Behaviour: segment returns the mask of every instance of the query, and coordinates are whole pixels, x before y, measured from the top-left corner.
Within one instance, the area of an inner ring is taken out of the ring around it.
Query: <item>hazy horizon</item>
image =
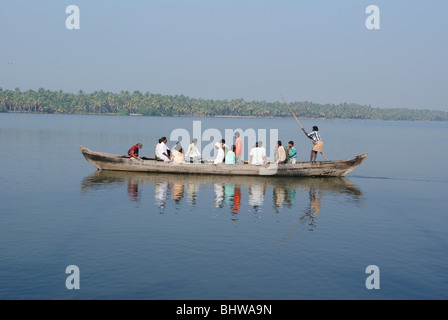
[[[289,102],[309,101],[320,104],[352,103],[380,108],[424,109],[448,112],[448,93],[445,86],[448,81],[448,22],[444,15],[448,10],[448,1],[432,0],[423,6],[418,1],[350,0],[341,3],[328,0],[313,1],[281,0],[230,0],[98,1],[18,1],[5,0],[0,5],[0,34],[3,40],[0,55],[0,88],[13,91],[17,86],[22,91],[44,89],[76,93],[80,90],[89,93],[102,90],[106,92],[136,91],[209,100],[233,100],[282,102],[280,94]],[[365,25],[367,6],[374,4],[380,9],[380,30],[368,30]],[[66,7],[76,4],[80,10],[80,30],[66,29]]]

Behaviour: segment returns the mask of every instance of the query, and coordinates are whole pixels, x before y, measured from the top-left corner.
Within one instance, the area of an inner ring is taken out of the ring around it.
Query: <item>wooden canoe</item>
[[[281,165],[271,164],[260,166],[256,166],[247,164],[227,165],[215,165],[207,163],[186,164],[165,163],[160,161],[156,161],[155,158],[145,158],[141,161],[130,159],[129,156],[111,154],[91,151],[81,145],[81,151],[87,161],[100,170],[160,173],[190,174],[201,175],[265,176],[314,177],[341,177],[345,176],[354,170],[366,159],[367,153],[361,154],[351,159],[346,160],[324,161],[314,163],[306,162],[299,162],[295,164],[287,164]]]

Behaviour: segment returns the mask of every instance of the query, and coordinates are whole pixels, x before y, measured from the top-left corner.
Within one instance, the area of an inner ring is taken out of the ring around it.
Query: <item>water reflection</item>
[[[282,206],[288,207],[292,207],[294,202],[295,198],[296,191],[295,188],[280,186],[274,186],[273,194],[274,204],[274,208],[276,212],[280,212],[280,209],[284,207]]]
[[[137,203],[138,205],[141,201],[141,193],[139,193],[139,185],[129,181],[128,186],[128,194],[131,201]]]
[[[258,212],[263,205],[264,204],[264,200],[266,193],[266,184],[263,184],[259,183],[257,184],[253,184],[249,185],[249,204],[253,207],[255,212]]]
[[[319,215],[321,211],[321,198],[320,191],[314,187],[311,187],[309,193],[309,205],[305,210],[305,215],[299,218],[299,222],[303,224],[308,226],[310,231],[312,231],[316,226],[316,222]]]
[[[301,210],[297,220],[311,230],[316,227],[316,223],[322,209],[322,203],[325,197],[334,196],[341,197],[356,205],[361,205],[364,200],[361,190],[346,178],[299,178],[265,177],[207,176],[187,175],[155,174],[102,171],[98,171],[84,178],[81,185],[81,191],[87,192],[124,184],[128,186],[128,196],[130,201],[141,204],[142,196],[141,191],[144,185],[154,188],[155,205],[162,214],[169,204],[178,207],[185,207],[185,203],[192,207],[199,206],[207,208],[222,209],[232,215],[231,220],[238,221],[242,213],[249,212],[260,215],[263,211],[279,213],[283,210],[300,208]]]
[[[166,182],[155,183],[155,202],[158,207],[162,209],[166,208],[165,207],[167,195],[169,187],[169,184]]]

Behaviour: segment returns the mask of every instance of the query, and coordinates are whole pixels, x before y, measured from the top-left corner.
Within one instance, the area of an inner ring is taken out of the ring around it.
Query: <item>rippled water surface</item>
[[[0,114],[0,299],[447,299],[448,236],[447,207],[448,173],[445,165],[448,152],[448,123],[302,120],[306,128],[318,125],[325,142],[324,154],[331,160],[350,158],[364,152],[370,152],[366,161],[346,178],[304,178],[179,176],[96,171],[81,155],[79,146],[83,145],[95,151],[125,154],[132,144],[143,142],[142,154],[152,156],[156,139],[179,127],[193,132],[193,121],[201,121],[202,131],[215,128],[224,133],[225,129],[277,129],[280,141],[296,141],[300,160],[308,161],[311,145],[292,120],[158,118],[97,116]],[[80,290],[67,290],[65,268],[74,264],[80,268]],[[381,286],[379,290],[368,290],[365,285],[368,265],[379,266]]]

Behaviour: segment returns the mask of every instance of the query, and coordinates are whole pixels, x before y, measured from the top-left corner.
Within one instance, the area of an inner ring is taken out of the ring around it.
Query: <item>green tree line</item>
[[[183,95],[164,95],[147,93],[122,91],[118,93],[99,91],[91,93],[84,93],[81,89],[77,94],[60,91],[52,91],[43,89],[22,91],[18,88],[14,90],[4,90],[0,88],[0,112],[49,113],[80,114],[115,114],[119,115],[140,114],[147,116],[182,116],[205,117],[225,116],[256,117],[268,118],[275,117],[291,117],[290,110],[281,102],[256,101],[248,102],[242,99],[226,100],[209,100],[190,98]],[[429,110],[421,110],[401,108],[390,109],[378,108],[351,103],[329,104],[318,104],[307,101],[303,102],[290,102],[290,106],[298,118],[349,119],[392,120],[427,121],[448,121],[448,112]]]

